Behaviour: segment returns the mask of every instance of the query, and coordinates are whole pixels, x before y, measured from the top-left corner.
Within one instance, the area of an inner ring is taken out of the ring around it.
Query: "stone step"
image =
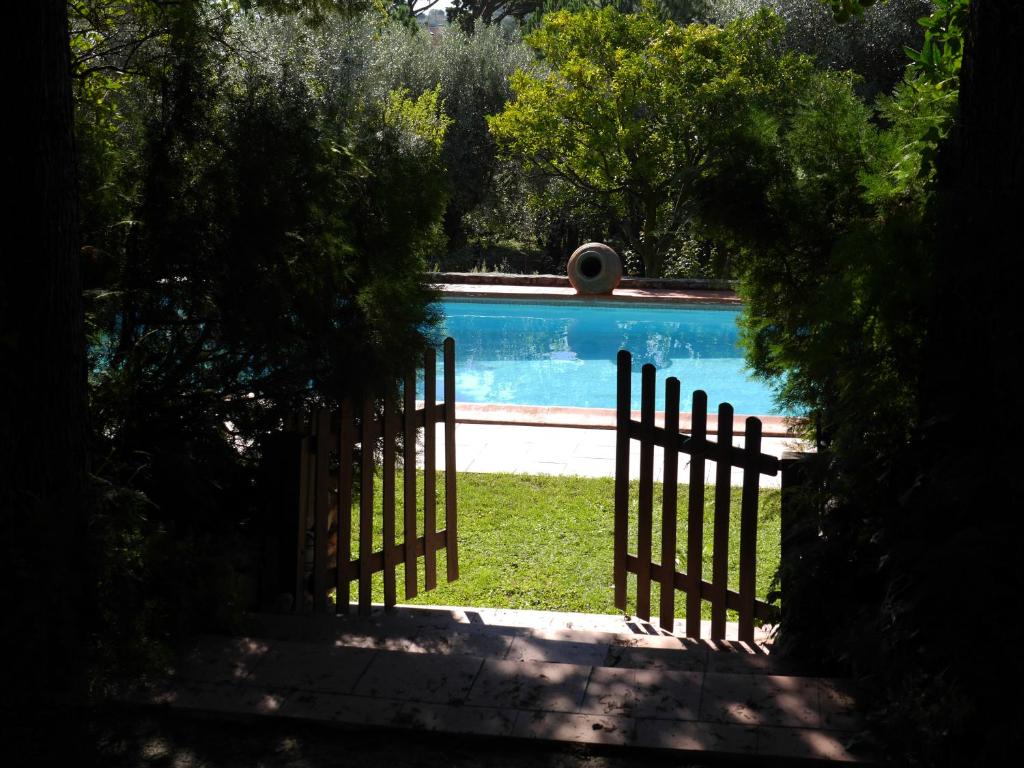
[[[691,639],[663,632],[657,625],[622,616],[446,607],[401,607],[388,613],[378,609],[367,619],[353,615],[282,615],[262,614],[251,616],[245,631],[250,636],[272,639],[327,643],[333,646],[421,653],[475,656],[488,659],[530,662],[568,663],[599,667],[733,673],[786,673],[794,671],[771,656],[766,644]],[[706,621],[702,634],[711,634]],[[735,625],[730,632],[735,638]]]
[[[339,645],[328,642],[209,636],[200,639],[185,652],[175,675],[158,689],[136,692],[131,701],[188,711],[260,717],[282,717],[360,727],[408,728],[449,733],[649,748],[690,753],[829,761],[865,761],[853,748],[860,725],[849,686],[840,681],[793,676],[709,671],[707,667],[690,669],[620,667],[480,655]]]

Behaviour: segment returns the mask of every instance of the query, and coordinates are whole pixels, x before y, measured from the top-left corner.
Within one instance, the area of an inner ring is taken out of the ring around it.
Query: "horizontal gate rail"
[[[415,371],[404,376],[400,393],[391,390],[380,397],[367,397],[358,403],[346,398],[338,411],[320,410],[305,421],[307,434],[301,443],[298,520],[299,532],[295,590],[300,597],[311,584],[313,613],[329,611],[329,589],[336,588],[335,611],[341,613],[349,612],[351,582],[357,582],[359,615],[370,615],[373,575],[382,572],[385,609],[397,604],[396,568],[404,566],[404,599],[416,597],[419,587],[419,563],[423,561],[423,590],[433,589],[437,583],[437,552],[446,551],[448,582],[458,578],[454,376],[454,341],[448,338],[443,345],[444,402],[436,402],[436,352],[430,348],[424,355],[425,396],[423,406],[416,409]],[[435,425],[444,424],[444,528],[437,530]],[[424,450],[424,490],[422,496],[416,491],[416,445],[422,429]],[[358,472],[359,500],[355,529],[356,553],[352,548],[354,487]],[[380,548],[374,548],[375,518],[380,511]],[[374,485],[378,478],[381,484],[381,508],[375,506]],[[403,483],[397,487],[398,455],[402,455]],[[297,612],[305,609],[303,599],[293,601]]]
[[[643,620],[651,620],[651,582],[660,585],[660,627],[673,632],[675,620],[675,590],[686,593],[686,636],[700,638],[702,601],[711,603],[711,640],[725,639],[726,610],[739,614],[739,640],[753,642],[755,620],[774,621],[778,608],[755,597],[757,516],[760,475],[778,475],[779,459],[761,452],[762,423],[755,417],[746,418],[744,447],[733,445],[734,417],[732,406],[726,403],[719,405],[717,441],[707,439],[707,395],[701,390],[693,392],[690,435],[679,433],[680,385],[677,378],[667,379],[664,427],[655,426],[655,367],[649,363],[641,368],[641,405],[639,422],[631,417],[632,358],[628,351],[620,350],[617,361],[617,419],[614,530],[614,604],[623,611],[627,606],[627,574],[636,574],[636,615]],[[740,557],[738,591],[728,588],[728,556],[731,504],[731,475],[734,468],[743,470],[739,521]],[[686,571],[676,570],[678,499],[678,454],[689,455],[689,494],[687,506]],[[653,561],[653,451],[656,446],[664,448],[664,476],[661,518],[660,562]],[[703,579],[704,561],[705,467],[708,460],[715,463],[711,581]],[[637,553],[628,552],[630,523],[629,500],[630,441],[639,440],[639,485],[637,495],[636,531]]]

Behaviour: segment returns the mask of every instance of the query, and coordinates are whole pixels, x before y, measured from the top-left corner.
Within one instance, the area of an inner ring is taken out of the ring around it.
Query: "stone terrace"
[[[132,702],[186,711],[258,718],[288,718],[361,728],[412,729],[445,733],[659,750],[681,755],[783,760],[867,762],[867,756],[854,750],[860,725],[851,688],[844,681],[796,676],[776,662],[763,645],[687,640],[628,617],[462,608],[405,608],[367,618],[262,615],[253,617],[245,637],[204,636],[185,652],[176,674],[162,686],[133,693]]]

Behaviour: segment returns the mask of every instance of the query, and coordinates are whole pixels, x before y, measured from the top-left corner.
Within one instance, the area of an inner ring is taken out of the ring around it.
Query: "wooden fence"
[[[358,614],[370,614],[373,574],[383,571],[383,593],[385,609],[397,604],[397,568],[404,564],[404,599],[415,597],[419,591],[418,562],[423,559],[423,591],[437,587],[437,551],[446,550],[447,581],[458,579],[454,382],[454,341],[449,337],[443,344],[444,401],[436,402],[436,352],[429,348],[424,357],[424,406],[416,408],[414,371],[405,377],[400,395],[389,391],[382,398],[366,397],[360,404],[346,399],[338,411],[319,410],[307,423],[307,433],[300,443],[299,482],[295,569],[295,595],[302,596],[311,581],[313,613],[329,611],[329,589],[336,588],[335,610],[340,614],[350,611],[350,583],[358,582]],[[444,529],[438,530],[435,424],[444,423]],[[374,484],[379,468],[381,487],[381,548],[374,551]],[[415,467],[417,437],[423,429],[424,482],[422,499],[418,497]],[[356,471],[359,477],[356,552],[352,548],[353,504]],[[403,471],[400,505],[397,499],[397,467],[399,454]],[[402,542],[396,541],[400,509]],[[304,610],[303,600],[296,599],[296,610]]]
[[[636,574],[636,616],[646,621],[651,619],[651,581],[660,585],[660,627],[674,631],[676,589],[685,593],[685,635],[698,639],[701,633],[701,601],[711,602],[710,640],[725,639],[727,609],[739,613],[739,640],[753,642],[755,619],[773,620],[776,608],[755,598],[757,516],[760,474],[775,476],[780,469],[777,458],[761,453],[761,421],[753,417],[746,418],[744,448],[733,445],[734,423],[733,407],[725,402],[718,407],[718,442],[707,438],[707,395],[699,389],[693,393],[690,435],[679,433],[680,384],[677,378],[667,378],[663,428],[655,425],[655,366],[648,364],[642,367],[640,421],[631,418],[631,354],[624,350],[618,352],[614,549],[614,597],[617,608],[626,610],[628,573]],[[739,526],[740,552],[738,592],[728,588],[731,475],[733,466],[743,470]],[[689,493],[687,505],[686,572],[676,570],[679,464],[680,452],[691,457],[688,471]],[[712,573],[711,582],[702,579],[704,564],[705,464],[715,462]],[[660,563],[653,560],[653,462],[655,445],[664,448],[662,516]],[[639,440],[639,487],[637,497],[637,554],[629,553],[629,492],[630,446],[633,439]]]

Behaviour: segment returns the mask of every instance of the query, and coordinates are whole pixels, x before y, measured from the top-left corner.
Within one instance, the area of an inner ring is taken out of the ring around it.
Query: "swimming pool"
[[[673,375],[681,380],[684,411],[688,411],[691,390],[706,390],[711,411],[721,402],[731,402],[738,414],[778,414],[770,388],[750,377],[738,346],[737,307],[642,305],[622,302],[514,301],[459,299],[439,302],[445,317],[439,337],[452,336],[456,344],[456,400],[461,402],[597,408],[615,408],[616,354],[622,348],[633,353],[633,409],[639,408],[640,366],[652,362],[658,370],[657,409],[664,409],[664,380]]]

